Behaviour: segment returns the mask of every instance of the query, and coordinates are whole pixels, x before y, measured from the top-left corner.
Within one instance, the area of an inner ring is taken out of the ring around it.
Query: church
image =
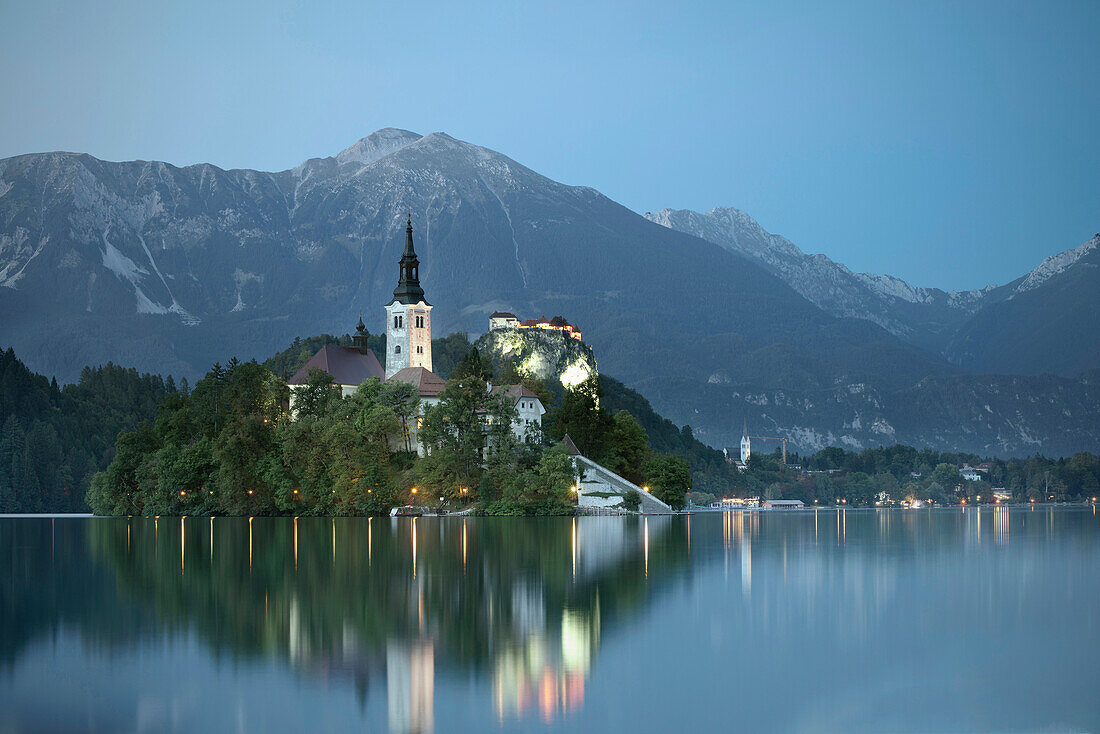
[[[405,245],[399,264],[399,279],[391,301],[383,307],[386,313],[386,351],[384,368],[368,345],[368,334],[361,315],[350,347],[325,345],[287,382],[291,389],[291,411],[294,405],[296,393],[308,383],[309,371],[314,368],[322,370],[331,376],[344,397],[354,394],[360,384],[371,377],[385,381],[396,380],[414,385],[421,399],[421,410],[438,402],[446,382],[432,371],[431,304],[427,302],[424,290],[419,281],[419,261],[415,252],[410,214],[406,224]],[[523,441],[541,420],[546,411],[539,398],[521,385],[491,386],[494,393],[500,391],[515,401],[518,415],[512,427],[516,437]],[[410,427],[410,438],[417,453],[422,455],[426,452],[417,435],[420,422],[419,417]]]

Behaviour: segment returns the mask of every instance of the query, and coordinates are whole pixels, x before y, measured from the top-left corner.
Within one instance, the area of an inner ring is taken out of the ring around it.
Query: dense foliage
[[[116,456],[106,471],[94,477],[87,501],[98,514],[363,514],[383,511],[393,504],[394,465],[386,438],[399,428],[393,403],[400,400],[396,385],[384,386],[375,379],[364,383],[354,396],[343,399],[327,374],[314,370],[296,406],[296,419],[289,417],[289,390],[284,382],[256,363],[231,362],[227,368],[216,364],[189,394],[177,391],[163,403],[153,424],[143,423],[135,431],[119,435]]]
[[[84,367],[78,383],[60,388],[56,381],[33,373],[9,350],[0,353],[0,512],[87,512],[84,500],[92,475],[107,466],[113,455],[115,439],[120,430],[131,430],[140,420],[152,418],[161,401],[176,390],[174,381],[109,364],[97,368]]]
[[[561,449],[544,449],[540,437],[524,445],[510,431],[516,408],[487,390],[486,382],[466,369],[448,383],[438,404],[426,408],[418,421],[420,398],[408,383],[368,380],[346,398],[326,373],[313,369],[290,411],[287,383],[258,364],[233,361],[227,368],[216,364],[190,393],[176,392],[163,402],[154,422],[118,436],[117,454],[107,470],[94,478],[87,502],[99,514],[354,515],[384,513],[398,504],[448,504],[453,508],[479,502],[490,512],[506,514],[559,514],[571,511],[569,489],[575,481],[572,463]],[[409,449],[413,429],[431,451],[419,459]]]

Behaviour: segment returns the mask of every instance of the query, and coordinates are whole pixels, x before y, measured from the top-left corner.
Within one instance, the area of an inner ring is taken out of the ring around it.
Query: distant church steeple
[[[393,300],[386,306],[387,318],[386,379],[407,367],[422,367],[431,372],[432,367],[430,314],[432,307],[425,299],[425,293],[418,279],[419,262],[414,249],[412,234],[411,214],[407,219],[405,247],[399,263],[400,269],[399,282],[393,293]]]
[[[362,314],[360,313],[359,321],[356,328],[356,332],[352,338],[354,347],[363,355],[367,354],[369,348],[368,344],[369,338],[369,334],[366,329],[362,319]]]
[[[405,247],[399,264],[400,268],[399,283],[393,294],[396,301],[405,304],[414,304],[425,300],[425,293],[419,282],[418,275],[419,262],[414,249],[412,234],[411,215],[409,213],[407,221]]]

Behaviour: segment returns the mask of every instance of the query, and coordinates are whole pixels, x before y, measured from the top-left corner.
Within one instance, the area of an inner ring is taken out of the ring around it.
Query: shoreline
[[[414,517],[443,518],[486,518],[579,517],[637,517],[684,516],[732,513],[805,514],[822,510],[863,512],[882,511],[964,510],[994,508],[1063,508],[1067,509],[1095,507],[1097,503],[1086,501],[1058,503],[1000,503],[996,504],[931,506],[919,508],[897,507],[853,507],[845,505],[833,505],[780,510],[772,508],[696,509],[662,513],[575,513],[571,515],[477,515],[468,510],[442,514],[426,513]],[[293,518],[346,519],[378,518],[400,519],[386,515],[178,515],[163,514],[155,515],[97,515],[93,513],[0,513],[0,519],[100,519],[139,518]]]

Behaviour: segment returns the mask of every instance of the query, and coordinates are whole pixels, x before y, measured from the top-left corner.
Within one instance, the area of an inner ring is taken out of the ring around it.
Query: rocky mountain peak
[[[1100,234],[1096,234],[1093,238],[1079,246],[1047,257],[1034,269],[1027,274],[1015,289],[1015,293],[1020,293],[1036,288],[1077,263],[1100,246]]]
[[[383,128],[363,138],[340,152],[335,156],[336,162],[340,165],[355,163],[362,165],[368,165],[410,144],[419,141],[424,137],[411,131],[395,128]]]

